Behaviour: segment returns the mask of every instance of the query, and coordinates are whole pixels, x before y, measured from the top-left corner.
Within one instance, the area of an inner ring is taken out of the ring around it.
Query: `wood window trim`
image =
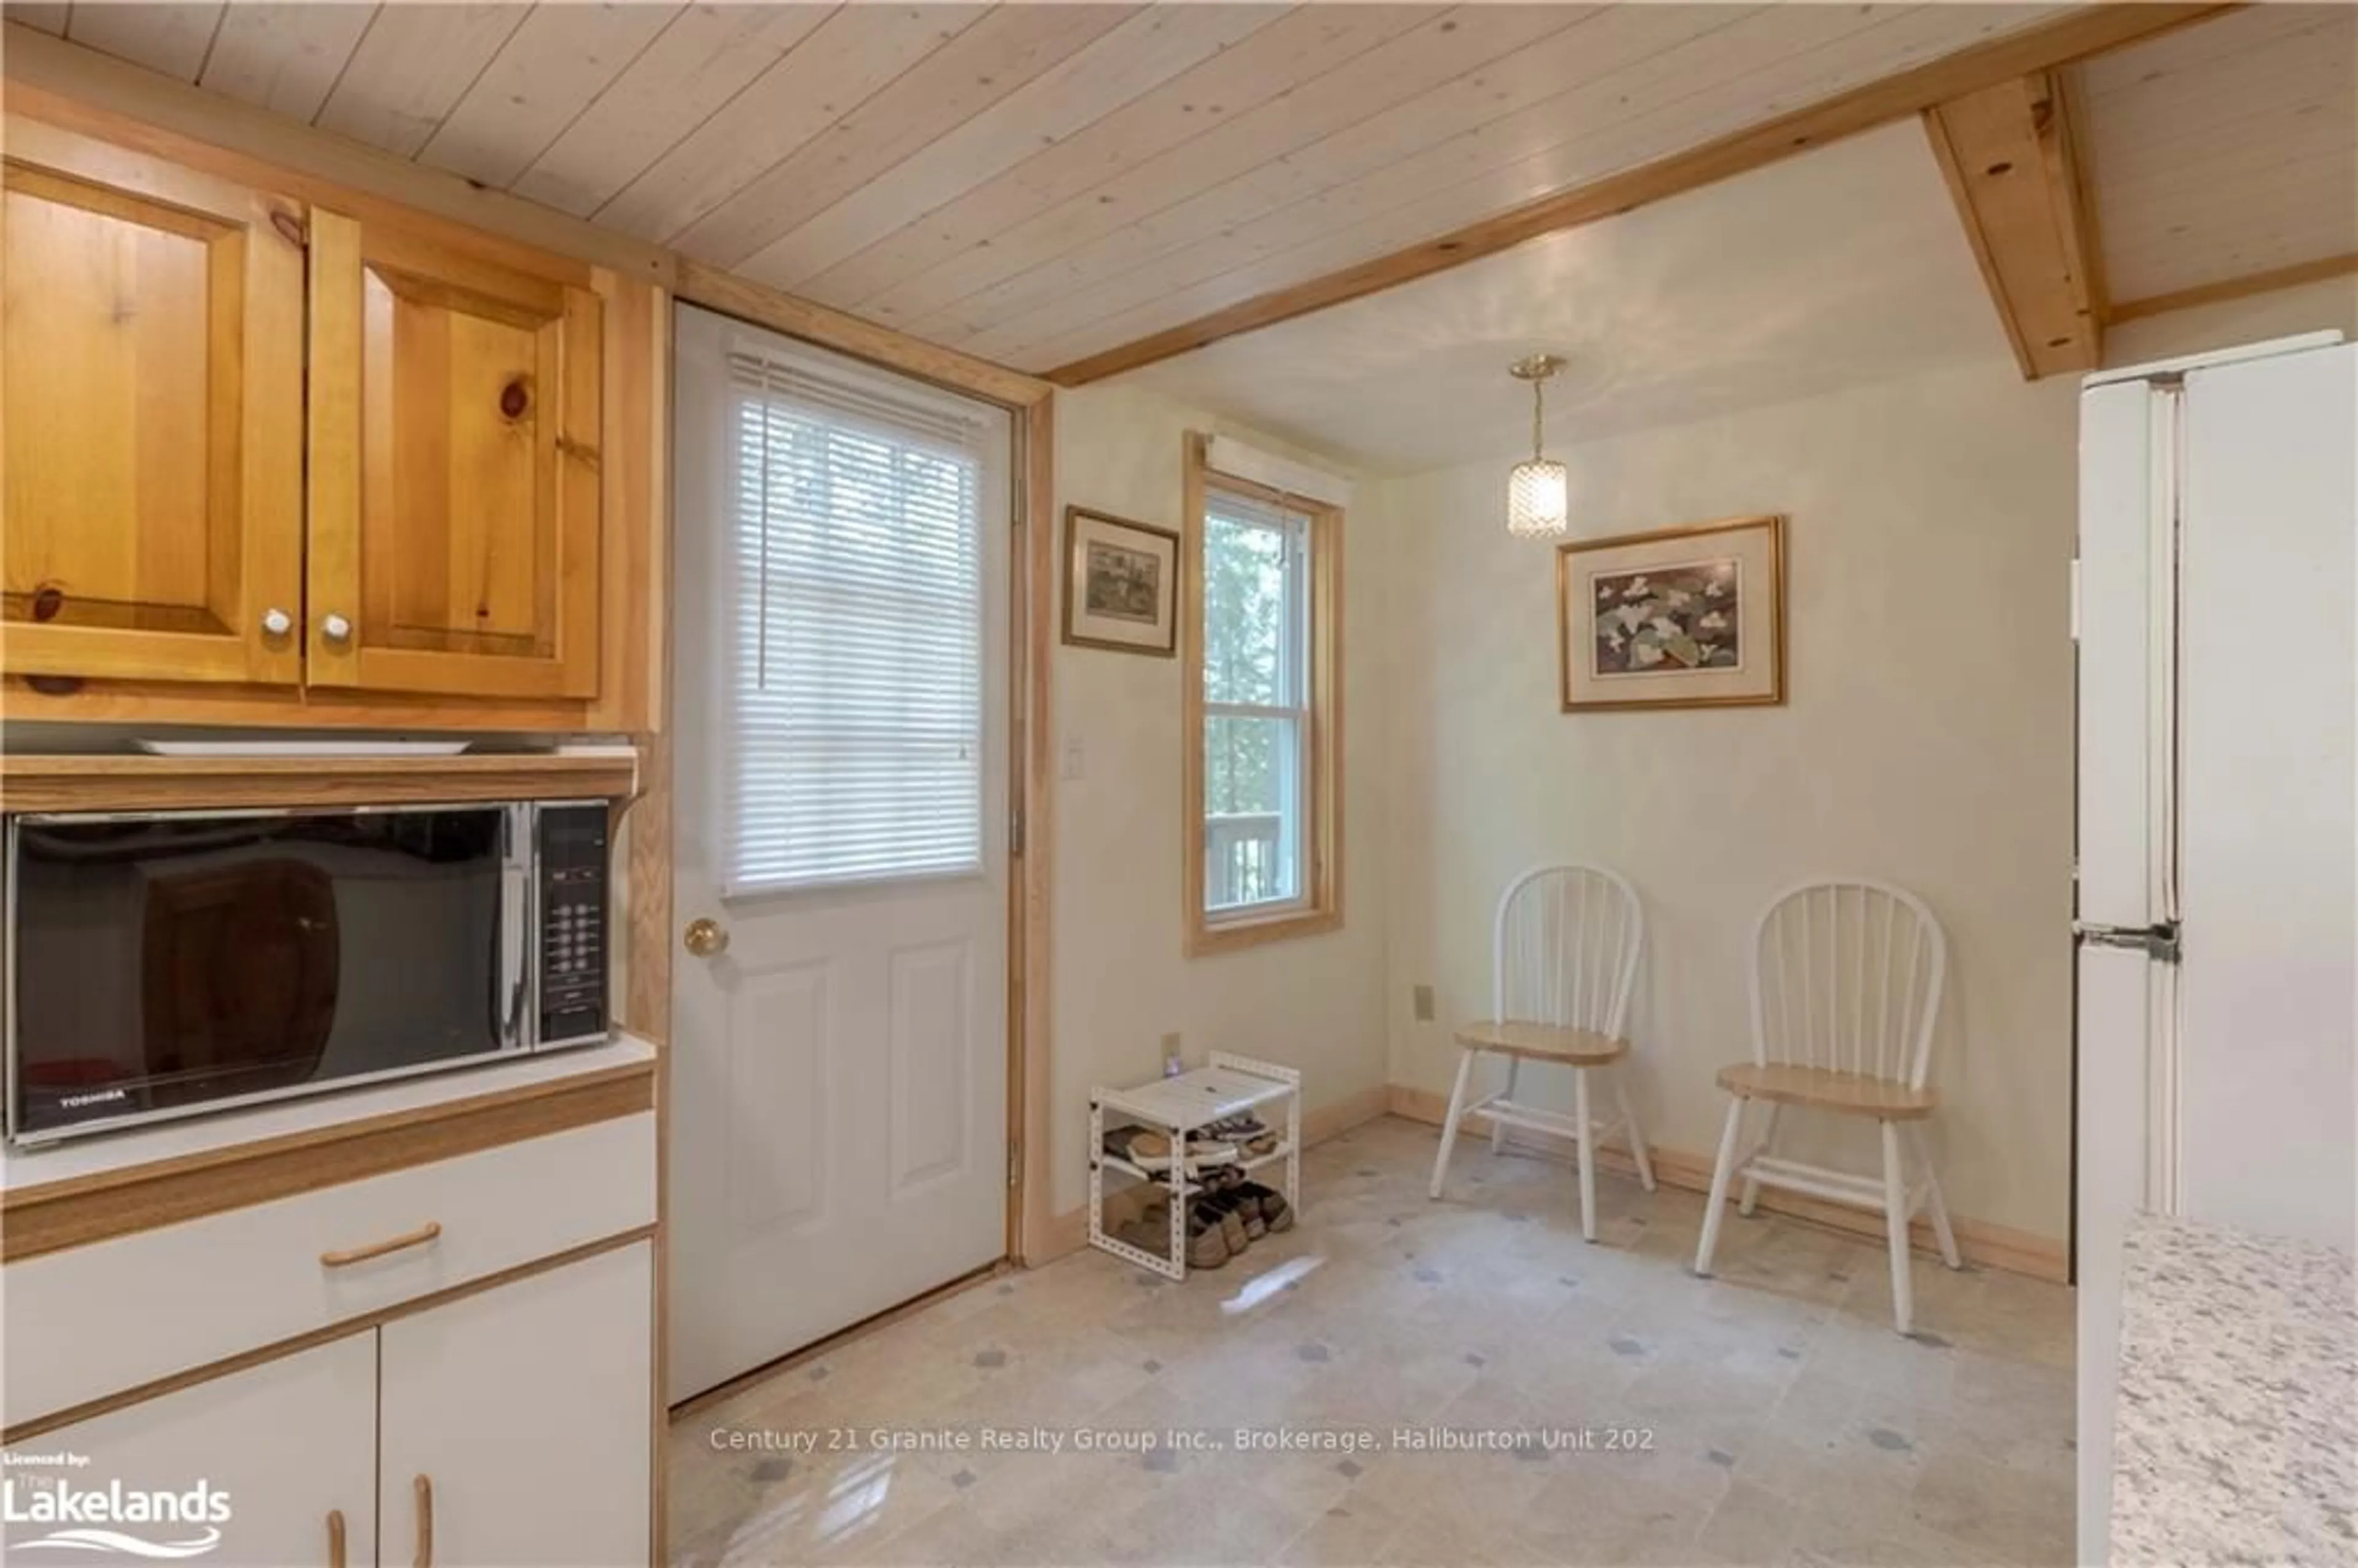
[[[1182,588],[1177,605],[1183,704],[1182,743],[1183,808],[1181,824],[1184,952],[1192,958],[1337,931],[1343,926],[1343,741],[1342,508],[1210,469],[1206,434],[1189,431],[1183,437]],[[1204,815],[1205,798],[1203,666],[1204,520],[1206,491],[1216,482],[1218,488],[1288,508],[1308,517],[1311,530],[1310,778],[1306,788],[1309,843],[1308,884],[1303,901],[1266,915],[1212,921],[1205,914]]]

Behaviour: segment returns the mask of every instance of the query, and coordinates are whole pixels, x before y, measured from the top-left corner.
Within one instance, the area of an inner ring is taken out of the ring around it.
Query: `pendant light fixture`
[[[1541,449],[1543,383],[1560,369],[1564,362],[1558,356],[1541,352],[1520,360],[1509,367],[1511,375],[1531,384],[1533,392],[1532,457],[1511,469],[1508,488],[1508,530],[1518,537],[1546,537],[1564,535],[1568,526],[1568,473],[1564,464],[1544,458]]]

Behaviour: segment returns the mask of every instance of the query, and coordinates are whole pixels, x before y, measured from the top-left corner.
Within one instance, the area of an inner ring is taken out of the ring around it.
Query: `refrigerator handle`
[[[2082,945],[2139,950],[2156,962],[2176,964],[2181,960],[2181,943],[2179,923],[2173,920],[2143,926],[2126,926],[2074,921],[2072,929],[2075,939]]]

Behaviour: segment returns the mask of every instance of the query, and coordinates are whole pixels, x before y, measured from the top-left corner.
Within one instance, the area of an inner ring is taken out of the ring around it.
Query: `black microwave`
[[[14,815],[5,818],[5,1137],[23,1146],[609,1039],[609,806],[602,800],[321,809]]]

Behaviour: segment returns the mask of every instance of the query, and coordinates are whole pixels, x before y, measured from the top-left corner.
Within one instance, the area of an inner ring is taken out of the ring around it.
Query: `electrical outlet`
[[[1434,989],[1429,984],[1419,983],[1412,988],[1412,1001],[1413,1018],[1417,1022],[1433,1022],[1435,1016]]]
[[[1166,1077],[1179,1076],[1184,1069],[1182,1054],[1182,1034],[1177,1032],[1164,1033],[1161,1040],[1163,1059],[1163,1073]]]

